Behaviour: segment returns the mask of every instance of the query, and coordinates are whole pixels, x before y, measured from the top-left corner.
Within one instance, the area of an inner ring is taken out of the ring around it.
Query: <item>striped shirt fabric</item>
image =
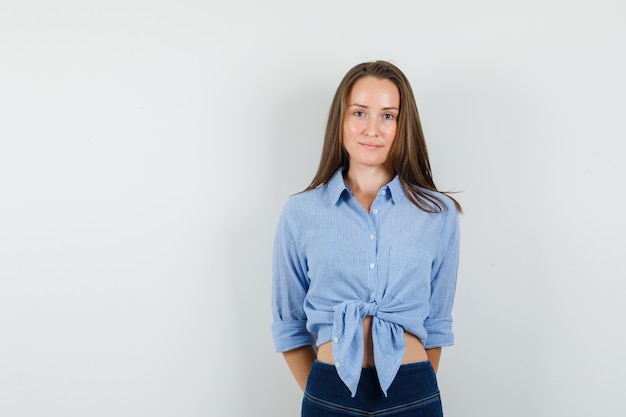
[[[454,341],[451,314],[455,292],[459,254],[459,234],[458,213],[451,199],[437,192],[445,204],[441,213],[428,213],[416,207],[405,195],[398,177],[380,189],[368,213],[356,199],[338,170],[326,185],[290,197],[285,204],[276,231],[273,254],[272,310],[273,314],[272,332],[277,352],[283,352],[307,345],[321,345],[332,340],[332,352],[338,374],[354,396],[360,378],[364,349],[362,319],[372,315],[372,337],[375,364],[381,388],[385,394],[400,367],[405,349],[404,331],[415,334],[427,349],[452,345]]]

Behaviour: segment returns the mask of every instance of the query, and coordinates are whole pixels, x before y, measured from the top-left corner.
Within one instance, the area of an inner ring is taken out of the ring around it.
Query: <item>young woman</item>
[[[296,380],[304,392],[302,416],[392,415],[397,416],[442,416],[442,409],[435,375],[443,346],[453,345],[451,312],[455,290],[459,253],[458,202],[436,189],[432,177],[427,150],[412,89],[405,75],[390,62],[378,61],[356,65],[343,77],[331,105],[320,164],[317,174],[306,190],[289,198],[284,207],[276,232],[273,259],[273,335],[277,351],[281,352]]]

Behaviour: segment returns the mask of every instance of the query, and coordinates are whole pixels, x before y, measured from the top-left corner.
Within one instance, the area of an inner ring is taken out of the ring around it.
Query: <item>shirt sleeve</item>
[[[425,349],[454,345],[454,336],[452,330],[452,317],[451,313],[455,295],[459,257],[460,238],[458,212],[452,202],[443,213],[444,218],[442,224],[441,241],[438,255],[433,266],[431,281],[431,293],[429,303],[429,314],[424,323],[427,334]]]
[[[291,213],[291,207],[288,201],[284,208],[278,223],[273,248],[272,281],[272,306],[273,318],[272,331],[276,352],[283,352],[307,345],[314,345],[314,338],[306,328],[307,318],[304,309],[304,302],[309,285],[309,281],[306,272],[306,262],[298,249],[298,240]]]

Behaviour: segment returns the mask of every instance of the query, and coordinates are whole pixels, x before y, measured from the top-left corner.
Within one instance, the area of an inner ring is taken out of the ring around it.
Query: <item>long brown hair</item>
[[[366,76],[371,76],[392,81],[400,92],[400,105],[396,137],[390,153],[391,164],[400,181],[407,198],[416,206],[422,210],[433,213],[441,212],[446,206],[440,197],[425,190],[438,192],[433,180],[427,149],[413,92],[408,80],[399,68],[387,61],[377,61],[358,64],[348,71],[338,86],[330,108],[320,162],[316,175],[306,190],[310,190],[327,183],[339,168],[349,169],[349,157],[343,145],[343,124],[347,99],[355,82]],[[460,204],[453,198],[448,195],[455,205],[458,211],[462,212]]]

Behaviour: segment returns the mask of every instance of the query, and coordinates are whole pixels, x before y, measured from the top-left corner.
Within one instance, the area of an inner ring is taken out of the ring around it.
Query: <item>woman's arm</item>
[[[283,351],[283,356],[291,372],[302,390],[303,392],[305,390],[307,381],[315,359],[316,359],[316,354],[312,346],[308,345],[284,352]]]
[[[440,360],[441,354],[442,349],[440,347],[438,348],[425,349],[429,360],[436,374]]]

